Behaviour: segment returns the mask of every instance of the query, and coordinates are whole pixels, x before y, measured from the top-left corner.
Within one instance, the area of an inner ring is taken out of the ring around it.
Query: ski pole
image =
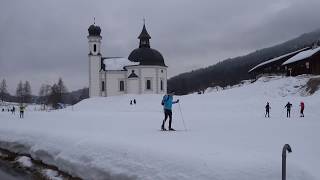
[[[180,104],[180,102],[178,102],[179,106],[179,108],[182,120],[185,130],[186,132],[187,130],[183,116]]]

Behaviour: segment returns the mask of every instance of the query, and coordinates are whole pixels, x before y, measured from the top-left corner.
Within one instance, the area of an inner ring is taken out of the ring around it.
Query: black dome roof
[[[92,25],[88,28],[88,32],[90,36],[100,36],[101,30],[101,28],[100,27],[93,24],[94,25]]]
[[[160,52],[154,49],[146,47],[142,47],[136,49],[131,52],[128,58],[131,61],[136,62],[140,62],[140,65],[150,65],[165,66],[164,59]]]
[[[165,66],[164,59],[160,52],[157,51],[157,50],[150,48],[150,44],[149,39],[150,41],[151,37],[148,33],[144,23],[142,31],[139,36],[138,39],[140,39],[139,48],[136,49],[131,52],[128,58],[131,61],[136,62],[140,62],[140,65],[148,65]]]

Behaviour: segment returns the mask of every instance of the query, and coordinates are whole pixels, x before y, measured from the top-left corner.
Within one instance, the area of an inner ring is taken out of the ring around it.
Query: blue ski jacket
[[[165,95],[162,100],[164,108],[164,109],[171,110],[172,110],[172,104],[178,103],[179,101],[180,100],[174,101],[173,102],[173,97],[170,95]]]

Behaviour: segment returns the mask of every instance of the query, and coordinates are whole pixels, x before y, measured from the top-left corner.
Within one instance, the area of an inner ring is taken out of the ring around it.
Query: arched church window
[[[152,80],[148,79],[146,81],[146,90],[151,90],[151,81]]]
[[[93,51],[96,52],[96,44],[94,44],[93,47]]]
[[[104,92],[105,90],[105,83],[106,82],[102,81],[101,86],[101,91]]]
[[[124,81],[122,80],[120,81],[119,82],[119,91],[124,91]]]
[[[164,88],[163,87],[163,80],[161,78],[160,85],[160,89],[162,92]]]

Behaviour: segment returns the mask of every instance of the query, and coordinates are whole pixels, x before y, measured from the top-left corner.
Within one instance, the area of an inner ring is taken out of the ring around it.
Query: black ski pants
[[[290,118],[290,111],[292,110],[288,109],[287,110],[287,117]]]
[[[270,117],[269,114],[269,110],[267,108],[265,115],[265,117]]]
[[[165,117],[162,124],[162,127],[164,127],[164,125],[168,117],[169,117],[169,129],[171,129],[172,119],[172,110],[164,109],[164,113]]]
[[[24,111],[20,111],[20,118],[23,118],[24,116]]]

